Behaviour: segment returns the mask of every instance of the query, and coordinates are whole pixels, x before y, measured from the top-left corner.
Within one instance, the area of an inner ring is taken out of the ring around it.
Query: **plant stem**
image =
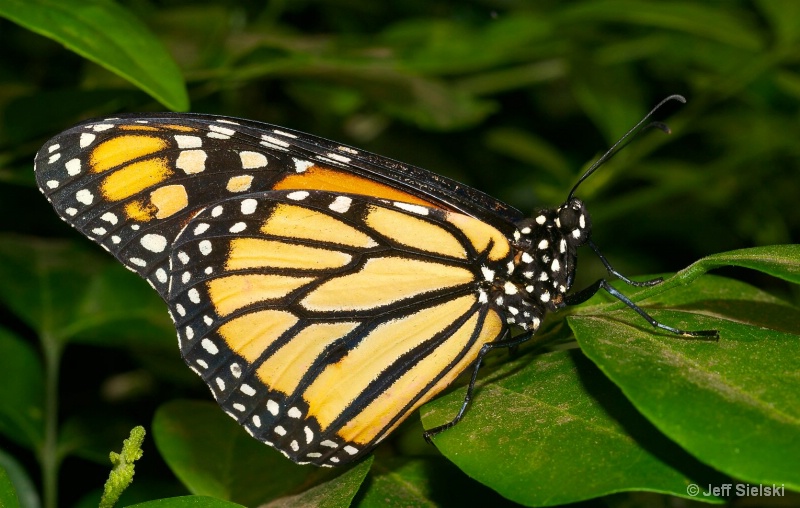
[[[45,392],[44,439],[40,453],[40,462],[43,488],[44,508],[57,508],[58,500],[58,471],[60,464],[60,458],[58,454],[58,384],[62,347],[59,340],[47,334],[42,339],[45,362]]]

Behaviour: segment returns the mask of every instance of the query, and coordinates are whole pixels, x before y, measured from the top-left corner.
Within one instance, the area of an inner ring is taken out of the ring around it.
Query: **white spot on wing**
[[[175,163],[177,168],[182,170],[187,174],[194,174],[202,172],[206,169],[205,164],[207,157],[205,150],[183,150],[179,155]]]
[[[82,133],[80,137],[80,141],[79,142],[80,148],[85,148],[91,144],[96,138],[96,135],[92,133]]]
[[[266,156],[258,152],[250,151],[243,151],[239,153],[239,154],[243,169],[254,169],[266,167],[268,163]]]
[[[247,215],[253,214],[255,212],[258,202],[254,199],[246,199],[241,202],[241,213]],[[212,213],[213,216],[213,210]]]
[[[112,224],[112,225],[116,225],[118,222],[118,218],[114,213],[110,212],[105,212],[101,217],[101,219]]]
[[[207,231],[210,227],[211,226],[207,223],[199,223],[197,225],[193,231],[193,234],[197,236],[202,234]]]
[[[147,265],[146,261],[140,258],[134,257],[133,257],[128,260],[132,263],[132,264],[140,267],[144,267]]]
[[[206,338],[201,341],[201,345],[205,351],[212,355],[216,355],[219,351],[217,347],[210,339]]]
[[[337,196],[333,202],[329,205],[329,209],[336,212],[340,213],[344,213],[348,211],[350,206],[351,206],[352,200],[351,198],[344,196]]]
[[[347,157],[334,153],[327,153],[327,157],[331,158],[331,159],[339,161],[345,163],[349,163],[351,160],[351,158]]]
[[[167,282],[168,278],[166,272],[163,268],[158,268],[160,269],[157,269],[155,274],[158,281],[163,284]]]
[[[182,149],[199,148],[202,146],[202,138],[197,136],[181,135],[175,135],[174,138],[177,142],[178,148]]]
[[[140,240],[140,244],[146,249],[152,252],[157,253],[163,252],[165,249],[167,244],[167,240],[164,236],[156,234],[147,234],[142,236]]]
[[[246,223],[242,222],[238,222],[229,228],[229,232],[234,233],[239,233],[245,230],[247,226]]]
[[[299,201],[303,200],[309,196],[309,193],[306,191],[296,191],[288,194],[285,196],[289,199]]]
[[[267,135],[262,135],[262,140],[265,142],[285,148],[289,148],[290,144],[280,139]]]
[[[210,123],[209,128],[212,131],[207,134],[210,138],[224,139],[228,139],[237,132],[235,130],[211,124]]]
[[[314,163],[309,161],[293,158],[294,163],[295,167],[295,171],[299,173],[305,172],[308,168],[314,165]]]
[[[398,208],[420,215],[426,216],[429,212],[428,208],[418,205],[402,202],[394,202],[393,204]]]
[[[69,176],[75,176],[80,173],[81,169],[81,163],[80,159],[75,158],[70,160],[65,163],[65,167]]]
[[[82,189],[77,192],[75,196],[77,201],[85,205],[90,205],[93,201],[94,197],[92,193],[87,189]]]

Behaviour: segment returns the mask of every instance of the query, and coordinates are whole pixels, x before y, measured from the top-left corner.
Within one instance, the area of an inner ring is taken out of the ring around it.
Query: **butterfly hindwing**
[[[222,407],[256,437],[298,461],[334,466],[361,456],[422,403],[430,399],[473,361],[479,348],[504,332],[504,324],[489,302],[478,258],[498,267],[506,264],[512,250],[499,232],[468,216],[417,205],[321,191],[272,191],[223,200],[201,211],[179,234],[171,254],[171,285],[168,300],[185,360],[206,381]]]

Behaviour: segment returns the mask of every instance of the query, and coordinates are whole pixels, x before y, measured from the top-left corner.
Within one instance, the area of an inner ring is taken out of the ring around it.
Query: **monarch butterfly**
[[[559,208],[538,210],[531,218],[481,192],[424,170],[303,133],[253,121],[208,115],[159,113],[86,121],[46,142],[34,160],[38,185],[60,216],[150,283],[168,305],[184,360],[208,385],[220,406],[252,435],[297,462],[328,466],[342,465],[364,456],[417,408],[451,383],[463,371],[473,365],[473,376],[461,412],[449,423],[425,433],[427,438],[455,424],[463,414],[482,358],[491,349],[518,345],[536,333],[546,312],[584,301],[600,289],[608,291],[661,329],[692,336],[715,335],[714,331],[685,332],[657,322],[603,280],[571,295],[577,248],[588,243],[612,273],[633,286],[660,282],[634,283],[614,271],[590,239],[591,223],[583,203],[572,194],[604,158],[587,171]],[[523,331],[512,336],[512,325]]]

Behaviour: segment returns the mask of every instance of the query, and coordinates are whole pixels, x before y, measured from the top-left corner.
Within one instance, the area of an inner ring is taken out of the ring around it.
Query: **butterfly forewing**
[[[208,384],[221,406],[253,435],[298,461],[335,466],[363,455],[417,407],[437,393],[474,360],[480,347],[504,331],[501,321],[482,288],[483,273],[473,260],[481,257],[503,266],[511,251],[498,232],[467,216],[412,204],[318,191],[263,192],[221,201],[202,211],[182,230],[172,249],[169,302],[185,360]]]
[[[269,190],[324,190],[360,194],[455,210],[463,208],[488,217],[519,217],[516,210],[478,191],[426,171],[312,136],[250,121],[201,115],[154,114],[149,116],[113,118],[88,122],[72,128],[50,140],[37,155],[35,166],[38,184],[63,219],[116,256],[123,264],[149,281],[164,298],[167,286],[165,259],[176,234],[199,209],[230,196]],[[507,225],[507,221],[495,220],[495,228]]]

